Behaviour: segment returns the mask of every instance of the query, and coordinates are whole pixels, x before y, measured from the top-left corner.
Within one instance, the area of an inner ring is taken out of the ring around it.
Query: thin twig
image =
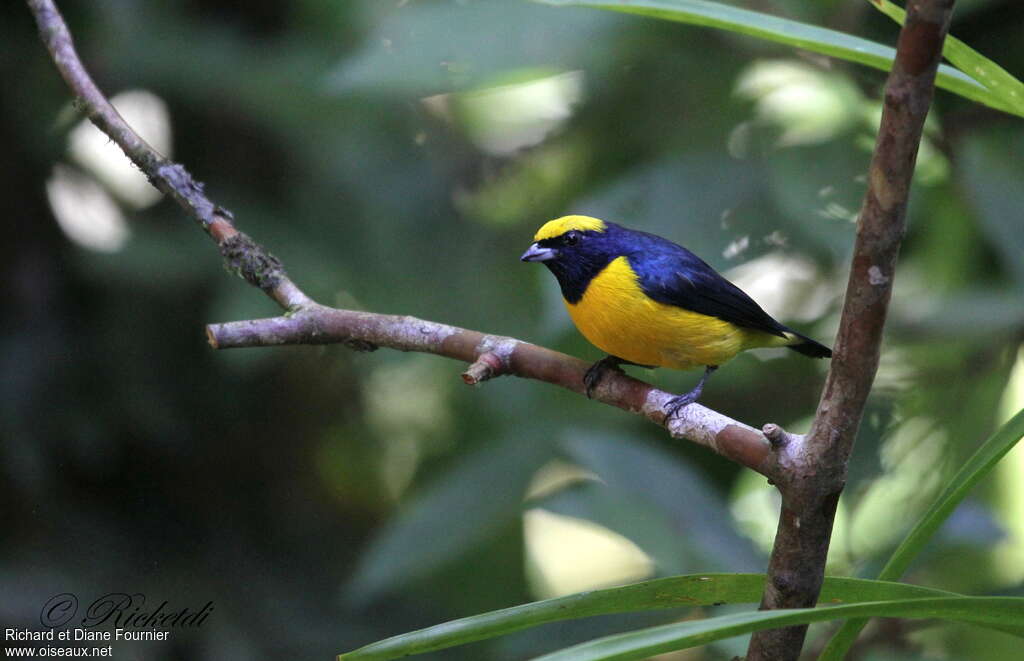
[[[891,295],[897,258],[905,230],[905,216],[914,166],[924,124],[934,92],[934,81],[955,0],[916,0],[908,4],[907,18],[900,34],[894,66],[886,84],[881,124],[868,176],[868,187],[860,214],[844,308],[834,348],[834,354],[812,428],[802,443],[788,444],[777,453],[783,504],[761,607],[765,609],[810,607],[816,603],[821,586],[836,507],[845,482],[847,464],[878,364],[882,334]],[[748,650],[747,661],[782,661],[798,659],[806,632],[806,626],[755,632]]]
[[[312,302],[288,277],[280,262],[247,236],[234,228],[232,212],[212,202],[206,195],[204,184],[194,179],[182,165],[172,162],[141,138],[128,124],[97,87],[78,56],[66,23],[51,0],[26,0],[35,17],[40,35],[58,70],[75,96],[76,104],[95,125],[121,148],[126,155],[147,177],[152,184],[182,207],[218,244],[229,267],[249,282],[263,291],[282,307],[288,309]]]
[[[282,263],[234,226],[233,214],[209,200],[202,184],[193,179],[185,168],[160,154],[137,135],[95,85],[75,51],[69,30],[52,0],[27,0],[51,57],[88,118],[123,150],[157,188],[177,202],[216,242],[228,267],[277,302],[288,314],[282,317],[208,325],[207,333],[211,345],[216,348],[338,343],[361,351],[379,347],[432,353],[470,363],[463,380],[474,384],[505,373],[555,384],[582,394],[582,378],[587,365],[575,358],[512,338],[491,335],[419,319],[330,308],[313,302],[286,274]],[[726,457],[772,478],[772,449],[762,432],[694,403],[670,421],[669,434],[703,445]],[[643,416],[661,426],[665,419],[665,404],[673,395],[625,375],[611,372],[594,391],[594,399]]]

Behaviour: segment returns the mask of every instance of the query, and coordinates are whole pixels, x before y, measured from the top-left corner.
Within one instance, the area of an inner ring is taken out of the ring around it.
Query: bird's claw
[[[698,400],[702,392],[704,386],[711,374],[717,370],[719,366],[709,365],[695,387],[690,391],[684,394],[671,398],[666,404],[666,415],[663,423],[667,429],[672,420],[678,413],[682,409]]]
[[[663,424],[667,427],[671,421],[677,414],[680,410],[693,403],[698,399],[700,393],[689,392],[672,398],[666,403],[666,413]]]

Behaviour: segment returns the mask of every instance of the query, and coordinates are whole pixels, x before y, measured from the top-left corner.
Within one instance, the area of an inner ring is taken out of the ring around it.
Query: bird
[[[666,426],[681,409],[698,400],[712,372],[743,350],[764,347],[786,347],[811,358],[831,358],[830,348],[791,329],[772,318],[753,299],[686,248],[662,237],[584,215],[567,215],[541,225],[520,261],[543,263],[558,281],[565,306],[576,327],[588,341],[609,355],[589,367],[582,382],[588,398],[607,370],[621,371],[622,364],[688,370],[704,366],[704,372],[694,389],[672,398],[666,403]]]

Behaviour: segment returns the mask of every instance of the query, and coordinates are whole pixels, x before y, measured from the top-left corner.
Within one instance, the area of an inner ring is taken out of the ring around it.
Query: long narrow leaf
[[[982,84],[995,96],[1008,106],[1014,108],[1017,115],[1024,114],[1024,84],[1000,66],[952,35],[948,35],[944,43],[943,54],[954,66],[966,73]],[[900,25],[904,24],[906,12],[902,8],[887,0],[866,0],[874,7]]]
[[[898,579],[939,528],[975,485],[992,470],[998,462],[1024,435],[1024,410],[1021,410],[989,438],[972,456],[954,477],[948,486],[921,518],[895,551],[879,575],[879,580],[894,580]],[[866,623],[866,619],[854,619],[845,623],[831,639],[820,657],[820,661],[838,661],[844,657],[855,639]]]
[[[895,49],[862,38],[800,22],[705,0],[618,0],[614,2],[598,0],[535,0],[549,5],[591,7],[715,28],[752,36],[887,71],[891,68],[895,55]],[[1015,115],[1024,116],[1024,110],[1003,100],[984,85],[963,72],[943,64],[939,69],[936,85],[966,98]]]
[[[858,616],[874,616],[916,618],[937,618],[998,627],[1018,627],[1024,624],[1024,598],[1010,597],[960,597],[871,602],[822,608],[748,612],[660,626],[594,640],[539,657],[534,661],[622,661],[647,658],[658,654],[700,646],[714,641],[760,630]]]
[[[764,574],[702,574],[659,579],[630,585],[587,592],[523,605],[464,618],[386,639],[340,656],[343,661],[364,661],[390,659],[437,650],[510,633],[542,624],[597,615],[732,603],[755,603],[760,599],[764,585]],[[837,577],[826,577],[821,596],[822,603],[881,601],[900,599],[959,596],[952,593],[906,584]]]

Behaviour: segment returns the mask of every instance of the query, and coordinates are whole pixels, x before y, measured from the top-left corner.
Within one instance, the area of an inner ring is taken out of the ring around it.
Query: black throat
[[[557,259],[543,263],[555,276],[559,284],[563,296],[566,301],[572,304],[578,303],[582,298],[592,280],[613,260],[612,256],[599,252],[577,251],[571,259]]]

